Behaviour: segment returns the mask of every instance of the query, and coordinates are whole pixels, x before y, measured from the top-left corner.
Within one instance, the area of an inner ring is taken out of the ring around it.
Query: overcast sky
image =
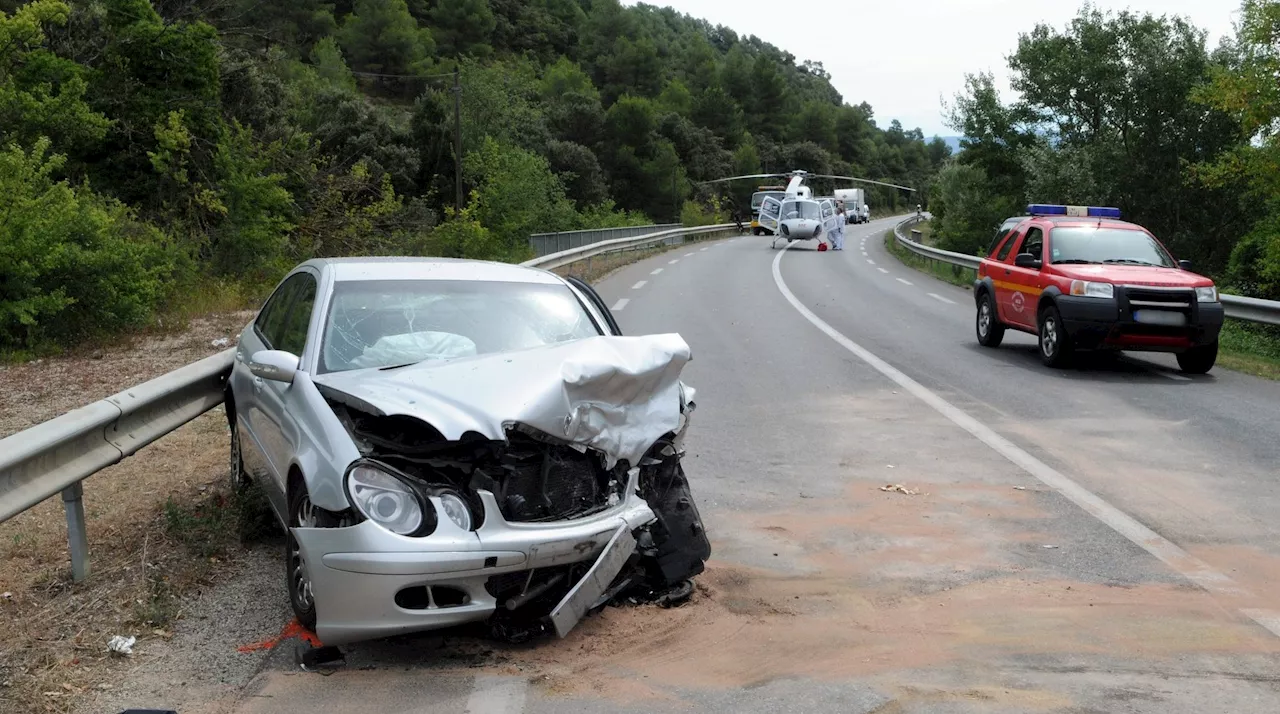
[[[1081,5],[1073,0],[858,0],[810,0],[799,2],[772,0],[648,0],[649,4],[671,6],[684,13],[732,28],[738,35],[754,35],[795,55],[798,60],[821,61],[847,103],[867,102],[873,107],[878,126],[887,127],[892,119],[900,119],[905,129],[920,127],[926,136],[955,134],[941,118],[941,99],[949,100],[962,88],[965,73],[992,71],[1005,99],[1009,99],[1006,56],[1015,49],[1019,32],[1028,32],[1040,21],[1062,29]],[[1216,47],[1220,38],[1232,35],[1240,4],[1235,0],[1094,0],[1098,8],[1182,15],[1209,33],[1209,49]]]

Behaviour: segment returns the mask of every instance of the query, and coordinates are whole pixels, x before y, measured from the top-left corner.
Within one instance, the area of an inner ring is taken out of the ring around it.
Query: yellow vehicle
[[[765,198],[772,197],[780,200],[786,195],[786,186],[759,186],[757,192],[753,193],[751,200],[751,212],[752,216],[751,225],[753,235],[766,235],[774,232],[760,225],[759,220],[759,216],[760,208]]]

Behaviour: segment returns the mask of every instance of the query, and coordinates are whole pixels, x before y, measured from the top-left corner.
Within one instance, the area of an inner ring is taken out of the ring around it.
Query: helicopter
[[[743,175],[700,182],[705,185],[750,179],[775,178],[788,178],[789,182],[782,196],[772,194],[764,196],[760,203],[757,220],[759,227],[774,235],[772,247],[776,248],[779,240],[785,240],[789,244],[799,240],[820,240],[832,231],[839,220],[835,199],[825,198],[814,198],[811,187],[804,184],[806,180],[816,178],[842,180],[874,184],[914,192],[912,188],[868,179],[820,174],[812,174],[804,170],[795,170],[789,173]]]

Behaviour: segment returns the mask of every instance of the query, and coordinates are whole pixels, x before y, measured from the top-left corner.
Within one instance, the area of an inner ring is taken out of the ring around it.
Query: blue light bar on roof
[[[1120,209],[1112,207],[1072,206],[1048,204],[1028,204],[1027,209],[1028,215],[1058,215],[1076,217],[1112,218],[1119,219],[1121,215]]]

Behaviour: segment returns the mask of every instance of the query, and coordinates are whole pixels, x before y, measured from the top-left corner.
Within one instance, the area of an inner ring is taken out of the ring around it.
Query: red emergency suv
[[[987,255],[980,263],[975,289],[977,339],[982,346],[999,347],[1007,328],[1038,335],[1040,359],[1048,366],[1062,366],[1076,349],[1156,351],[1174,353],[1183,372],[1203,374],[1215,365],[1224,311],[1212,279],[1190,272],[1188,261],[1176,261],[1162,244],[1142,226],[1120,220],[1119,209],[1032,204],[1026,216],[1010,218],[999,229]]]

